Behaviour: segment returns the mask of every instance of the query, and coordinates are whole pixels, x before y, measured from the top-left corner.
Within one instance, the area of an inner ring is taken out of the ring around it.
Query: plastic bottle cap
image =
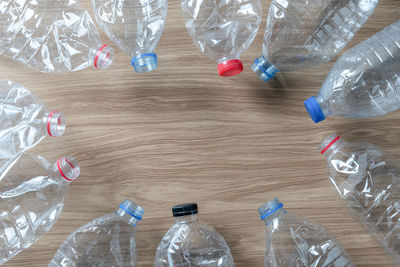
[[[232,60],[224,61],[218,64],[218,71],[220,76],[233,76],[238,74],[242,72],[243,70],[243,65],[241,60],[237,59],[236,60]]]
[[[325,116],[322,110],[315,97],[311,97],[304,102],[305,107],[313,121],[316,123],[325,120]]]
[[[174,217],[179,217],[184,216],[197,214],[198,212],[198,207],[196,203],[187,203],[183,204],[177,205],[172,208],[172,212]]]

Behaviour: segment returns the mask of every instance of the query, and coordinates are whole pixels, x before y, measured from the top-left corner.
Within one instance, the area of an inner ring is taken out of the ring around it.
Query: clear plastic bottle
[[[399,20],[353,48],[341,56],[335,64],[326,79],[317,97],[312,97],[305,101],[305,106],[312,119],[316,123],[323,120],[328,116],[336,116],[350,118],[361,118],[381,116],[398,109],[400,105],[400,20]]]
[[[56,137],[61,136],[64,132],[66,127],[64,115],[57,111],[48,111],[46,107],[41,103],[39,99],[28,90],[22,86],[14,82],[6,80],[0,80],[0,158],[10,158],[29,149],[38,144],[41,140],[47,136]]]
[[[197,216],[198,211],[197,204],[193,203],[189,203],[172,207],[173,216],[175,217],[175,223],[166,234],[161,241],[157,249],[154,263],[154,267],[185,267],[189,266],[194,267],[234,267],[233,259],[229,248],[223,237],[212,228],[199,220]]]
[[[353,218],[361,224],[364,229],[370,233],[373,238],[383,246],[387,254],[391,256],[398,266],[400,263],[400,163],[373,145],[368,143],[346,143],[341,140],[339,136],[331,134],[321,142],[319,149],[327,158],[328,174],[331,182],[334,188],[347,205]]]
[[[136,225],[138,221],[142,220],[143,209],[133,201],[125,200],[116,212],[108,214],[93,220],[70,234],[66,241],[60,247],[47,267],[75,267],[82,266],[89,267],[102,266],[106,267],[110,266],[117,267],[135,267],[136,266]]]
[[[157,66],[157,57],[154,52],[162,34],[166,20],[168,5],[168,0],[120,0],[116,1],[112,0],[92,0],[95,16],[98,23],[108,37],[126,53],[132,58],[131,63],[136,72],[140,73],[154,70]]]
[[[273,78],[276,72],[288,72],[319,65],[328,62],[338,54],[367,20],[373,12],[378,3],[378,0],[322,0],[273,0],[270,7],[264,39],[262,55],[256,59],[252,67],[253,71],[258,75],[261,80],[266,81]]]
[[[1,265],[29,247],[49,231],[57,220],[64,206],[64,197],[68,188],[69,183],[77,179],[80,173],[80,168],[72,157],[62,157],[52,164],[40,156],[23,153],[16,157],[6,160],[0,168],[0,263]]]
[[[52,73],[70,72],[84,69],[90,66],[93,66],[99,69],[105,69],[111,64],[113,57],[113,49],[107,45],[102,44],[97,30],[90,16],[79,4],[78,0],[37,0],[33,1],[27,0],[2,0],[0,7],[0,27],[2,31],[0,39],[0,54],[27,65],[41,72]]]
[[[331,233],[322,227],[299,216],[293,214],[289,215],[283,208],[283,204],[276,199],[265,204],[259,208],[260,218],[265,221],[267,241],[264,264],[265,267],[298,267],[302,266],[306,267],[310,266],[317,267],[342,267],[355,266],[347,252]]]
[[[256,36],[261,21],[262,13],[262,8],[259,0],[233,0],[225,1],[203,0],[182,0],[181,5],[186,27],[197,48],[208,57],[217,61],[219,75],[224,76],[232,76],[240,73],[243,69],[242,61],[240,59],[241,54],[246,51]]]

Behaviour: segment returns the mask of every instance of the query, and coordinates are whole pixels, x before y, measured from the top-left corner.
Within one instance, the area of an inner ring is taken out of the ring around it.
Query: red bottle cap
[[[238,74],[242,72],[243,70],[243,68],[242,61],[238,59],[234,60],[230,60],[222,62],[218,64],[218,71],[220,76],[233,76]]]

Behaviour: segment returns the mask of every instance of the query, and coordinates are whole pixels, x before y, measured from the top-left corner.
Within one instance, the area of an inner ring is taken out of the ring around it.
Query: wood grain
[[[173,205],[185,202],[198,202],[201,219],[216,228],[229,242],[237,267],[262,266],[265,243],[265,230],[256,208],[275,197],[283,201],[288,211],[302,215],[324,226],[336,235],[358,266],[395,266],[383,251],[350,217],[333,191],[326,175],[326,164],[316,148],[321,139],[331,132],[337,132],[350,141],[367,141],[380,146],[400,159],[400,111],[381,118],[362,120],[349,120],[332,118],[315,126],[309,118],[303,106],[303,101],[318,91],[333,62],[313,69],[278,75],[278,79],[265,83],[261,82],[250,69],[253,59],[260,55],[268,1],[264,1],[263,22],[257,37],[250,48],[242,57],[245,69],[241,75],[229,78],[217,77],[216,63],[201,54],[194,46],[184,26],[178,0],[170,1],[166,28],[158,47],[159,67],[154,73],[136,74],[130,65],[130,58],[117,49],[114,62],[108,71],[96,71],[92,69],[65,75],[42,74],[5,58],[0,58],[0,71],[2,78],[16,81],[24,85],[40,97],[50,109],[57,109],[66,113],[68,126],[65,136],[58,139],[47,139],[32,151],[51,159],[64,155],[72,155],[78,160],[82,171],[81,177],[72,184],[61,218],[46,236],[4,266],[46,266],[59,246],[71,231],[97,217],[115,210],[120,202],[129,197],[145,209],[144,219],[138,226],[137,235],[139,266],[151,266],[158,243],[173,222],[170,209]],[[374,14],[346,48],[345,51],[400,18],[400,0],[381,0]],[[92,13],[89,0],[81,2]]]

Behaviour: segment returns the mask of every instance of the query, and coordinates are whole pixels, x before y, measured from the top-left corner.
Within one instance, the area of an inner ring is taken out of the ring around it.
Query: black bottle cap
[[[174,217],[179,217],[184,216],[197,214],[198,212],[198,208],[196,203],[187,203],[178,205],[172,207],[172,212]]]

